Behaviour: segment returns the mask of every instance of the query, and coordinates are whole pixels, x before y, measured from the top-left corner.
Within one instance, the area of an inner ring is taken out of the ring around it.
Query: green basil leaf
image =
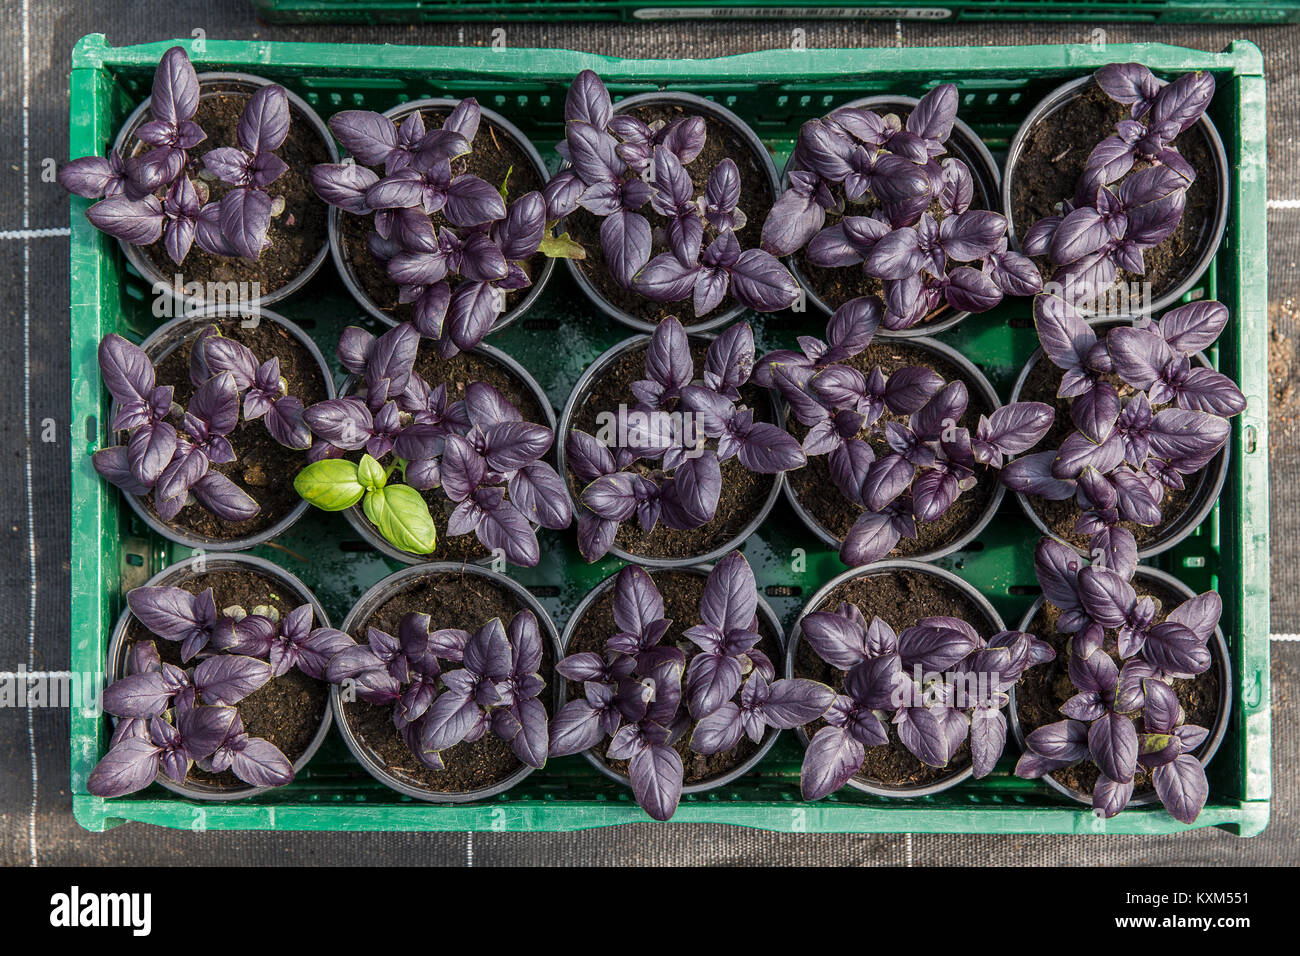
[[[573,239],[566,232],[557,236],[545,235],[539,246],[539,251],[549,258],[565,258],[582,260],[586,258],[586,252],[584,247]]]
[[[366,501],[378,494],[382,494],[383,502],[372,519],[385,538],[401,550],[418,554],[427,554],[433,552],[436,546],[436,529],[427,504],[419,492],[405,485],[395,484],[368,495]]]
[[[363,455],[357,467],[357,481],[364,487],[368,489],[379,489],[384,487],[387,479],[383,466],[374,458],[368,454]]]
[[[300,471],[294,480],[294,488],[301,497],[316,507],[326,511],[342,511],[356,504],[365,492],[365,488],[358,481],[356,464],[345,459],[325,459],[308,465]]]

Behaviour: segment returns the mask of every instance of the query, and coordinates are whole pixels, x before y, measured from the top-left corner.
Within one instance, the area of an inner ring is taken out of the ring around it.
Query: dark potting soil
[[[1185,477],[1183,490],[1165,489],[1161,508],[1162,520],[1160,525],[1149,527],[1125,520],[1119,524],[1133,533],[1140,551],[1156,545],[1200,503],[1200,489],[1210,478],[1220,459],[1216,457],[1206,468]],[[1053,425],[1038,447],[1042,449],[1058,448],[1067,436],[1076,429],[1070,417],[1070,400],[1056,397],[1064,373],[1044,356],[1039,356],[1026,378],[1019,400],[1046,403],[1056,409]],[[1090,538],[1075,531],[1075,525],[1082,512],[1073,498],[1057,501],[1031,495],[1025,497],[1033,510],[1056,535],[1073,546],[1086,550]],[[1110,375],[1104,377],[1118,389],[1123,399],[1134,392],[1116,376]]]
[[[1016,687],[1015,707],[1023,732],[1026,736],[1037,728],[1065,719],[1059,708],[1076,693],[1068,674],[1068,653],[1069,636],[1059,632],[1056,627],[1061,611],[1046,601],[1030,622],[1028,631],[1051,645],[1056,651],[1056,659],[1030,669]],[[1202,726],[1213,733],[1219,705],[1218,643],[1212,640],[1210,645],[1215,661],[1209,670],[1191,679],[1175,679],[1172,684],[1186,715],[1186,723]],[[1086,762],[1052,772],[1053,779],[1084,797],[1090,796],[1100,773],[1095,764]],[[1139,578],[1133,582],[1138,595],[1151,595],[1160,605],[1156,618],[1158,624],[1186,598],[1159,582]],[[1139,767],[1135,777],[1134,794],[1148,793],[1153,789],[1150,773]],[[1108,650],[1117,664],[1123,664],[1116,654]],[[1141,717],[1137,722],[1141,733]],[[1195,752],[1201,753],[1204,745]]]
[[[745,138],[723,122],[705,115],[706,138],[703,150],[685,169],[692,179],[695,195],[703,194],[710,173],[726,158],[735,161],[741,180],[740,210],[748,216],[746,226],[735,233],[742,250],[758,247],[763,220],[775,199],[767,173],[768,159],[755,151]],[[659,303],[621,286],[607,267],[600,241],[601,219],[580,208],[565,219],[563,228],[586,250],[586,258],[574,261],[603,298],[613,306],[635,317],[655,324],[668,316],[677,316],[686,327],[717,315],[733,302],[730,295],[712,312],[705,316],[696,316],[691,298],[677,302]],[[691,113],[690,108],[675,104],[638,106],[629,112],[648,124],[661,120],[668,122]],[[667,220],[648,204],[637,211],[649,221],[654,239],[652,257],[668,249],[662,232]]]
[[[496,186],[506,184],[506,203],[533,191],[540,191],[546,183],[534,167],[530,157],[505,129],[483,116],[470,154],[452,161],[452,174],[471,173]],[[399,323],[413,318],[413,305],[398,302],[399,288],[389,277],[385,267],[373,258],[367,247],[367,237],[374,231],[372,217],[340,212],[340,235],[345,261],[355,281],[377,307]],[[440,129],[449,112],[445,110],[421,110],[427,130]],[[531,287],[506,292],[505,305],[507,314],[529,294]],[[529,276],[535,280],[545,265],[546,257],[538,252],[524,265]],[[440,212],[430,217],[438,230],[451,225]],[[454,289],[459,280],[453,276],[449,281]],[[384,169],[376,168],[381,177]]]
[[[776,476],[751,473],[734,457],[721,463],[722,488],[714,519],[700,528],[683,531],[670,530],[661,521],[647,534],[634,518],[621,523],[615,539],[616,545],[639,557],[676,558],[703,555],[733,539],[764,508]],[[601,430],[598,415],[603,412],[617,412],[620,405],[633,406],[637,403],[630,389],[630,383],[645,378],[645,347],[640,347],[623,354],[611,363],[575,407],[571,427],[595,435]],[[751,384],[741,389],[741,403],[755,410],[755,420],[774,421],[771,404],[763,390]],[[693,340],[691,344],[693,360],[697,369],[701,367],[708,343]],[[576,500],[583,487],[570,468],[566,476]],[[653,466],[659,463],[640,461],[637,466]],[[706,446],[713,449],[717,442],[709,441]]]
[[[297,473],[307,462],[305,452],[286,448],[273,439],[262,420],[246,421],[241,419],[228,437],[237,458],[230,463],[209,465],[212,469],[224,474],[259,503],[260,512],[243,522],[227,522],[208,511],[194,500],[187,504],[168,525],[209,539],[234,540],[270,528],[289,514],[301,501],[292,484]],[[290,394],[300,399],[306,407],[323,400],[329,395],[320,367],[308,349],[276,322],[260,321],[253,328],[245,328],[240,319],[213,320],[221,334],[249,348],[261,363],[276,357]],[[156,367],[157,384],[174,386],[174,401],[185,408],[195,391],[188,374],[193,337],[172,350]],[[151,494],[145,497],[146,508],[157,518]]]
[[[1101,140],[1113,134],[1116,122],[1129,117],[1129,107],[1111,101],[1095,83],[1088,83],[1075,99],[1038,123],[1028,136],[1011,185],[1013,219],[1017,236],[1023,237],[1028,228],[1040,219],[1054,213],[1057,202],[1072,198],[1090,152]],[[1194,169],[1197,177],[1186,193],[1186,210],[1175,232],[1157,247],[1144,251],[1145,274],[1137,275],[1120,271],[1116,283],[1150,282],[1153,301],[1178,284],[1196,264],[1215,219],[1219,198],[1216,168],[1208,139],[1198,123],[1175,139],[1174,146]],[[1039,267],[1047,279],[1051,266],[1040,256]],[[1139,159],[1129,175],[1151,165]]]
[[[917,538],[901,538],[889,556],[903,558],[941,548],[961,537],[980,521],[997,488],[997,475],[990,469],[980,466],[976,470],[976,486],[960,495],[949,509],[937,521],[917,524]],[[878,365],[888,374],[906,366],[925,366],[937,372],[947,381],[962,379],[967,385],[969,400],[967,409],[958,424],[973,430],[981,414],[988,415],[993,411],[982,392],[973,385],[956,365],[918,346],[895,340],[877,340],[863,352],[845,362],[867,375]],[[831,476],[827,455],[810,457],[807,467],[786,475],[791,490],[797,499],[823,527],[841,541],[864,510],[842,494]],[[887,419],[906,423],[907,417],[886,413],[875,427],[878,431],[869,440],[877,457],[891,452],[879,430]],[[793,434],[801,440],[809,430],[790,415],[788,424]]]
[[[878,616],[899,633],[925,617],[950,616],[968,621],[986,641],[996,632],[996,625],[974,601],[937,576],[909,570],[884,570],[846,582],[835,589],[814,611],[833,611],[843,602],[857,605],[868,621]],[[899,787],[917,787],[939,782],[963,771],[970,764],[969,741],[963,743],[946,768],[936,768],[923,764],[903,746],[892,723],[886,723],[890,743],[867,748],[862,771],[855,777],[867,782]],[[800,641],[795,654],[795,675],[826,683],[841,692],[846,674],[821,660],[806,641]],[[803,727],[809,737],[826,724],[819,720]]]
[[[291,118],[289,134],[276,153],[289,167],[267,190],[272,197],[284,196],[286,209],[272,220],[268,233],[270,244],[256,261],[211,255],[194,244],[181,265],[172,262],[162,241],[142,249],[146,257],[168,279],[181,272],[186,282],[259,283],[260,296],[276,291],[301,275],[328,244],[327,205],[315,195],[308,176],[312,165],[331,162],[328,148],[308,119],[290,104]],[[193,175],[203,168],[200,156],[212,148],[237,146],[236,128],[250,95],[242,92],[229,92],[207,95],[207,83],[194,118],[208,136],[190,155]],[[214,202],[232,188],[216,178],[204,181]],[[126,145],[128,155],[141,145],[132,137]]]
[[[483,382],[493,387],[512,403],[526,421],[546,425],[547,420],[532,390],[512,371],[488,355],[477,352],[461,352],[449,359],[440,358],[435,343],[422,338],[415,369],[433,389],[442,384],[447,385],[447,401],[449,405],[464,398],[466,386],[475,382]],[[463,562],[476,562],[490,556],[490,552],[473,533],[452,537],[445,535],[447,522],[455,506],[439,487],[421,493],[429,508],[437,529],[437,546],[433,553],[424,557],[428,560]],[[368,520],[362,513],[357,516],[364,521]]]
[[[883,296],[883,284],[881,280],[866,274],[860,264],[841,268],[826,268],[815,266],[807,259],[806,248],[795,253],[793,257],[809,288],[833,311],[846,302],[862,296]],[[844,214],[828,211],[824,227],[836,225],[845,215],[856,216],[868,215],[881,205],[869,192],[860,203],[846,202]],[[980,171],[968,163],[975,185],[971,205],[971,209],[987,209],[988,205]],[[951,315],[951,308],[943,302],[913,328],[921,328],[946,319]],[[936,199],[928,211],[940,223],[946,216]],[[911,110],[892,110],[905,124]],[[966,161],[960,153],[952,151],[947,155]],[[835,187],[837,193],[842,198],[842,187]],[[875,112],[885,112],[877,106]]]
[[[441,752],[447,768],[434,772],[420,763],[405,743],[393,722],[393,707],[356,701],[343,704],[343,717],[355,736],[394,777],[415,788],[440,793],[465,793],[490,787],[511,776],[523,766],[506,742],[489,732],[473,743],[463,742]],[[409,612],[429,613],[432,629],[455,627],[472,632],[495,617],[505,624],[524,606],[520,599],[504,587],[479,575],[443,572],[409,583],[379,606],[374,613],[351,630],[352,638],[364,643],[371,625],[396,636],[401,618]],[[555,657],[549,636],[543,628],[543,657],[540,673],[550,684]],[[548,685],[539,698],[552,714],[553,692]]]
[[[329,689],[326,683],[308,677],[295,668],[275,678],[235,705],[247,734],[269,740],[292,762],[296,762],[307,750],[318,731],[329,705]],[[222,568],[195,574],[172,584],[196,595],[211,587],[218,612],[227,607],[239,606],[250,612],[258,605],[272,606],[283,616],[305,602],[274,579],[255,570],[242,568]],[[163,662],[182,667],[191,667],[200,663],[197,657],[186,664],[181,661],[181,644],[156,637],[133,617],[126,632],[124,651],[140,641],[154,641]],[[249,786],[229,770],[214,774],[192,765],[186,782],[226,789],[244,789]]]
[[[649,572],[664,599],[665,618],[673,622],[661,642],[663,646],[678,646],[685,652],[687,667],[699,648],[683,636],[684,631],[700,622],[699,607],[706,580],[705,576],[682,571],[662,570]],[[685,785],[719,777],[748,760],[761,747],[745,736],[730,750],[712,755],[698,754],[689,747],[691,733],[687,732],[673,745],[683,762]],[[586,651],[601,652],[607,638],[618,632],[613,615],[614,588],[610,587],[588,607],[573,633],[565,655]],[[782,668],[783,650],[779,638],[761,612],[758,616],[760,639],[758,647],[769,657],[779,674]],[[628,772],[628,761],[609,759],[604,755],[609,742],[607,738],[594,748],[597,755],[614,771],[625,776]],[[566,683],[566,698],[580,693],[580,689]]]

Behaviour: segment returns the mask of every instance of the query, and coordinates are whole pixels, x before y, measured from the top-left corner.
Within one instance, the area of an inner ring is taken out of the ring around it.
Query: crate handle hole
[[[98,436],[98,430],[97,417],[94,415],[88,415],[85,420],[85,431],[86,441],[90,443],[96,443]]]
[[[1247,425],[1244,430],[1245,448],[1246,454],[1253,454],[1257,451],[1258,443],[1258,434],[1256,426],[1252,425]]]

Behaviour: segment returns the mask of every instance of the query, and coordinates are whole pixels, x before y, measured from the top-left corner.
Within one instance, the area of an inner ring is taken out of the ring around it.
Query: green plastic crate
[[[1205,525],[1159,563],[1199,590],[1214,587],[1222,594],[1237,691],[1228,737],[1210,769],[1211,799],[1197,822],[1249,836],[1266,826],[1270,786],[1269,703],[1264,81],[1260,51],[1240,40],[1217,55],[1161,45],[982,48],[777,51],[698,61],[628,60],[564,51],[206,41],[183,41],[200,70],[245,69],[286,84],[327,116],[343,108],[384,109],[401,100],[430,95],[473,96],[517,122],[556,166],[564,89],[582,67],[599,71],[617,96],[669,86],[713,97],[749,120],[782,162],[800,123],[854,97],[889,91],[916,95],[942,81],[960,85],[963,117],[999,152],[1033,104],[1054,85],[1111,61],[1138,60],[1167,75],[1195,68],[1214,72],[1220,88],[1212,109],[1235,172],[1224,246],[1197,295],[1221,297],[1236,318],[1217,349],[1219,366],[1240,382],[1251,403],[1233,427],[1231,471],[1220,505]],[[295,784],[246,802],[217,805],[188,802],[155,788],[107,801],[86,794],[86,777],[106,745],[105,722],[75,711],[71,723],[73,812],[84,826],[98,831],[129,819],[173,827],[247,829],[567,830],[646,820],[625,789],[598,775],[580,756],[557,759],[509,793],[479,806],[438,806],[409,801],[379,786],[350,758],[335,733]],[[74,197],[71,210],[72,404],[77,439],[72,457],[72,671],[96,672],[125,590],[187,553],[151,535],[90,466],[89,455],[103,440],[108,409],[96,366],[96,343],[111,330],[140,337],[156,326],[146,285],[128,271],[118,248],[84,220],[86,202]],[[1012,777],[1013,752],[990,777],[923,800],[889,801],[850,791],[807,805],[798,795],[799,744],[787,733],[757,770],[728,788],[683,799],[675,820],[723,822],[783,831],[1163,833],[1185,828],[1159,809],[1133,809],[1107,822],[1034,782]],[[627,333],[595,315],[564,269],[559,271],[531,315],[491,341],[529,366],[558,408],[586,363]],[[71,80],[71,156],[102,152],[128,111],[146,95],[155,63],[171,41],[116,49],[94,34],[75,47]],[[313,512],[276,545],[255,551],[293,570],[316,592],[336,624],[364,589],[396,567],[355,540],[341,516]],[[744,549],[773,607],[789,627],[805,599],[843,567],[782,504]],[[1009,495],[998,518],[973,546],[940,562],[984,590],[1009,624],[1017,621],[1036,593],[1031,554],[1035,532]],[[1027,301],[1018,301],[967,321],[942,337],[981,365],[1004,396],[1036,342]],[[589,567],[579,558],[570,535],[545,534],[540,567],[510,572],[539,595],[559,627],[587,589],[621,565],[611,558]],[[338,329],[364,316],[328,266],[303,291],[276,309],[307,328],[331,357]],[[815,316],[787,313],[754,319],[760,347],[769,350],[822,327]]]
[[[916,22],[1061,21],[1194,23],[1221,22],[1267,24],[1300,21],[1300,4],[1293,0],[1040,0],[1034,3],[1011,0],[923,0],[900,4],[891,0],[862,0],[841,4],[827,4],[812,0],[720,0],[711,4],[702,0],[253,0],[257,16],[268,23],[333,22],[378,22],[495,21],[499,23],[566,20],[651,22],[689,19],[703,20],[744,19],[900,20]]]

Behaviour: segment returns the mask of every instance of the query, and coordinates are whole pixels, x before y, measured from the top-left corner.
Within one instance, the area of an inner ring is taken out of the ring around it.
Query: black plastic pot
[[[1197,124],[1209,144],[1217,173],[1218,206],[1210,228],[1201,237],[1202,252],[1194,264],[1171,289],[1151,302],[1147,312],[1158,312],[1178,302],[1203,276],[1217,253],[1226,228],[1229,202],[1229,168],[1226,150],[1215,126],[1207,114],[1203,114]],[[1091,76],[1084,76],[1061,85],[1046,96],[1032,109],[1010,142],[1001,187],[1002,211],[1008,221],[1008,242],[1015,250],[1020,248],[1014,219],[1013,190],[1016,169],[1032,129],[1057,111],[1066,108],[1093,80]],[[1121,316],[1128,313],[1128,309],[1108,310],[1107,316]],[[1098,134],[1098,142],[1111,132],[1102,129]]]
[[[771,749],[780,733],[777,728],[769,728],[757,750],[742,763],[722,774],[682,786],[682,795],[704,792],[722,787],[743,776],[759,763]],[[607,591],[615,585],[617,572],[597,584],[577,605],[566,623],[560,642],[561,654],[565,653],[575,631],[585,612]],[[612,769],[596,750],[606,749],[606,742],[603,738],[597,747],[582,752],[582,756],[603,775],[629,788],[631,784],[629,777]],[[758,612],[775,636],[778,644],[784,649],[785,637],[779,618],[760,593],[758,597]],[[704,577],[712,570],[712,565],[664,569]],[[568,682],[557,674],[556,700],[557,708],[565,702]]]
[[[1191,502],[1177,520],[1161,527],[1162,533],[1156,542],[1138,551],[1138,559],[1151,558],[1172,548],[1192,534],[1212,512],[1226,481],[1229,463],[1229,444],[1225,446],[1199,474],[1199,481]],[[1021,492],[1014,492],[1021,508],[1039,531],[1086,557],[1086,550],[1061,537],[1047,525],[1033,507],[1027,495]],[[1021,370],[1013,387],[1010,402],[1017,402],[1031,371],[1044,354],[1040,347],[1034,352]],[[1100,330],[1127,323],[1123,318],[1095,318],[1087,320],[1089,325]],[[1198,351],[1193,357],[1194,362],[1204,367],[1212,367],[1207,357]]]
[[[518,598],[522,609],[530,610],[535,616],[545,639],[549,642],[555,661],[561,656],[559,640],[553,622],[537,599],[521,585],[505,575],[478,566],[441,562],[406,568],[385,577],[365,592],[349,612],[339,629],[356,637],[355,631],[386,601],[430,577],[483,577],[506,589]],[[489,787],[462,793],[435,791],[420,788],[394,776],[356,736],[348,724],[339,685],[331,689],[331,705],[340,734],[352,755],[371,776],[390,789],[414,799],[439,803],[468,803],[487,799],[509,790],[533,772],[533,768],[525,764],[507,778]]]
[[[412,565],[425,564],[439,560],[436,553],[432,555],[421,555],[399,549],[385,539],[365,515],[359,503],[345,510],[344,516],[355,532],[374,548],[390,558]],[[551,405],[544,391],[524,366],[501,350],[486,344],[481,344],[469,352],[491,359],[507,369],[520,380],[537,402],[544,414],[545,421],[537,424],[545,424],[556,435],[555,444],[559,444],[559,433],[556,429],[556,419]],[[341,395],[350,395],[358,383],[358,376],[352,375],[346,379],[341,391]],[[492,560],[489,556],[478,563],[487,564]]]
[[[164,291],[178,303],[177,314],[183,314],[212,305],[201,296],[191,296],[175,289],[172,276],[164,276],[138,247],[124,242],[118,242],[131,266],[155,289]],[[238,93],[252,94],[262,87],[273,85],[272,81],[251,74],[236,72],[209,72],[198,74],[201,99],[223,94]],[[325,242],[310,263],[300,274],[280,288],[260,295],[257,301],[245,303],[247,307],[269,306],[296,293],[315,275],[327,257],[330,243]],[[286,89],[293,122],[305,120],[325,144],[332,162],[339,161],[335,142],[326,125],[312,107],[298,95]],[[117,134],[111,151],[124,154],[125,147],[137,128],[147,120],[151,98],[146,98],[129,116]],[[208,144],[208,148],[231,144],[223,144]]]
[[[152,577],[145,587],[179,586],[180,582],[196,574],[227,570],[244,570],[256,572],[271,579],[292,596],[289,602],[291,606],[312,605],[315,627],[329,627],[330,623],[323,607],[304,583],[291,573],[264,559],[249,555],[231,554],[227,555],[198,555],[169,566]],[[205,801],[228,801],[245,799],[277,788],[247,786],[235,789],[222,788],[199,782],[177,784],[160,773],[154,781],[171,792],[190,799]],[[135,618],[128,607],[119,617],[112,632],[106,654],[106,685],[118,679],[125,662],[127,648],[125,642],[129,626]],[[326,706],[318,729],[307,749],[293,763],[295,776],[307,765],[326,738],[332,722],[332,709]]]
[[[645,347],[650,340],[651,335],[638,335],[626,339],[607,350],[589,365],[572,390],[560,417],[556,440],[557,472],[569,493],[575,516],[580,512],[582,506],[573,493],[566,470],[566,451],[567,437],[577,408],[593,385],[613,362],[627,352]],[[715,562],[726,554],[740,547],[764,522],[775,505],[785,481],[784,472],[773,476],[773,485],[762,507],[743,528],[723,544],[701,555],[681,558],[661,558],[633,554],[614,544],[608,552],[626,561],[652,568],[683,568]],[[692,337],[709,340],[714,336],[699,335],[692,331]]]
[[[162,537],[195,550],[220,552],[243,551],[272,540],[284,533],[307,511],[308,502],[302,501],[285,517],[270,527],[242,538],[225,540],[203,538],[187,530],[181,530],[163,522],[152,512],[140,497],[123,492],[123,496],[136,515]],[[161,326],[146,338],[141,346],[156,365],[178,348],[192,340],[206,326],[215,321],[231,321],[232,317],[221,309],[206,309],[189,316],[175,319]],[[294,323],[271,311],[260,309],[252,313],[261,321],[270,321],[280,326],[308,351],[320,370],[328,399],[335,396],[333,377],[324,357],[311,338]]]
[[[1232,702],[1231,668],[1227,643],[1221,629],[1217,625],[1211,645],[1212,665],[1217,671],[1219,687],[1219,704],[1214,724],[1207,738],[1195,752],[1202,765],[1207,767],[1224,739],[1231,716]],[[1195,596],[1195,592],[1173,576],[1154,567],[1138,566],[1134,580],[1135,587],[1143,579],[1158,583],[1189,599]],[[1008,717],[1011,731],[1021,751],[1026,751],[1025,736],[1017,711],[1016,691],[1014,687],[1009,692]],[[1050,773],[1040,778],[1055,791],[1078,802],[1091,805],[1091,794],[1082,794],[1057,781]],[[1125,807],[1146,806],[1158,802],[1158,797],[1154,790],[1133,796]],[[1022,618],[1018,626],[1019,630],[1026,631],[1046,599],[1040,596]]]
[[[994,210],[998,202],[1000,179],[998,165],[978,134],[959,118],[954,121],[952,132],[946,144],[949,156],[961,160],[970,170],[975,191],[972,208]],[[880,327],[875,334],[881,338],[913,338],[937,334],[953,327],[968,317],[971,313],[957,311],[948,306],[944,306],[948,314],[934,321],[923,321],[908,329],[894,331]],[[855,100],[838,107],[866,109],[879,113],[910,112],[919,102],[918,98],[896,95],[876,95]],[[799,267],[797,254],[784,259],[805,292],[807,300],[827,316],[834,311],[817,293],[809,279]],[[790,173],[795,169],[793,153],[782,172],[782,190],[788,187]]]
[[[767,176],[774,200],[779,193],[779,182],[771,155],[760,139],[746,123],[732,111],[712,101],[690,93],[663,91],[635,95],[615,103],[614,114],[625,114],[641,107],[666,105],[683,107],[691,114],[710,119],[727,126],[749,145]],[[627,312],[605,299],[575,260],[567,259],[566,263],[574,279],[593,304],[615,321],[642,332],[652,332],[657,324]],[[691,324],[683,323],[689,333],[697,333],[718,329],[732,322],[745,312],[745,306],[732,300],[729,305],[724,302],[710,316]],[[743,210],[751,217],[758,217],[759,211]]]
[[[984,374],[959,351],[939,341],[927,338],[910,338],[906,345],[929,351],[961,369],[965,378],[989,404],[993,410],[1002,404],[995,390]],[[908,556],[907,560],[922,561],[933,561],[962,549],[976,539],[994,518],[1004,498],[1006,488],[995,478],[995,489],[992,497],[978,521],[963,535],[943,547]],[[843,541],[830,532],[798,499],[791,483],[785,480],[784,493],[790,505],[808,529],[828,545],[838,550]],[[785,403],[780,401],[780,415],[788,414]]]
[[[801,621],[808,614],[818,609],[840,585],[859,578],[900,571],[910,571],[928,575],[943,581],[972,602],[984,613],[990,630],[988,636],[1006,629],[1001,617],[981,592],[951,572],[935,566],[911,560],[885,560],[869,565],[851,569],[830,580],[808,600],[795,623],[788,640],[785,665],[785,677],[796,677],[796,661],[801,635]],[[955,787],[973,777],[973,764],[968,763],[966,767],[941,780],[926,785],[903,787],[864,780],[855,775],[847,785],[871,795],[894,798],[911,798],[929,796]],[[794,730],[804,747],[808,746],[810,738],[802,726]]]
[[[329,249],[338,273],[349,293],[368,314],[389,326],[399,324],[393,315],[381,309],[357,281],[343,247],[342,236],[342,212],[336,207],[331,206],[328,213]],[[514,125],[495,111],[480,106],[483,121],[511,138],[528,157],[541,182],[545,183],[549,177],[544,161],[530,140]],[[489,334],[494,334],[514,323],[528,311],[540,297],[554,269],[554,260],[547,257],[524,297],[515,307],[500,315]],[[406,102],[389,109],[382,114],[397,123],[417,110],[453,110],[461,100],[446,98],[428,98]]]

